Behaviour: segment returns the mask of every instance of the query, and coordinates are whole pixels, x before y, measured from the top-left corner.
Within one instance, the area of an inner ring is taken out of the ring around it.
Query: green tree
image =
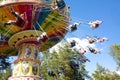
[[[97,63],[97,68],[95,72],[92,74],[93,78],[93,80],[120,80],[120,75],[115,72],[113,72],[105,68],[104,68],[98,64]]]
[[[12,72],[10,65],[9,67],[7,67],[4,71],[0,72],[0,80],[6,80],[11,76]]]
[[[110,54],[115,60],[117,63],[119,69],[120,65],[120,44],[113,44],[115,45],[111,45],[110,48]]]
[[[71,57],[75,56],[73,55],[77,55],[79,54],[75,51],[70,49],[65,45],[64,44],[64,48],[62,44],[62,47],[59,47],[59,51],[57,52],[55,51],[51,53],[48,51],[43,53],[43,56],[41,60],[42,64],[41,62],[40,73],[40,74],[42,77],[43,78],[46,80],[83,80],[83,78],[88,77],[86,78],[90,78],[87,71],[86,72],[84,63],[81,63],[79,67],[79,71],[78,69],[79,74],[75,75],[75,73],[73,69],[71,68],[70,63]],[[75,79],[76,75],[79,79]]]
[[[11,63],[7,60],[9,60],[9,57],[3,56],[0,55],[0,72],[1,72],[7,68],[9,66],[10,66]]]

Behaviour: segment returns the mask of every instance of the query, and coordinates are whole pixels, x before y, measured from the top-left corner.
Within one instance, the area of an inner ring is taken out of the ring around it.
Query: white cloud
[[[114,71],[119,75],[120,75],[120,71]]]

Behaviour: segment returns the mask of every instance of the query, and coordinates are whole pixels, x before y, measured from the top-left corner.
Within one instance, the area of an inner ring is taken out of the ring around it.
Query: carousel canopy
[[[10,56],[11,55],[16,55],[17,53],[17,48],[15,47],[19,47],[20,44],[25,43],[28,41],[29,43],[33,43],[37,44],[38,47],[39,45],[39,50],[42,51],[48,49],[53,46],[61,40],[65,35],[67,31],[64,29],[68,26],[69,20],[69,10],[64,1],[65,0],[2,0],[0,4],[0,55]],[[37,43],[37,38],[41,36],[42,32],[43,34],[45,31],[47,38],[42,38],[40,42]]]

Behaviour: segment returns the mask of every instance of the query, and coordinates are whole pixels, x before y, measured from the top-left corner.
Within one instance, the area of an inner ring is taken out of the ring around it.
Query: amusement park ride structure
[[[8,56],[17,55],[18,53],[18,59],[14,61],[14,67],[12,76],[7,80],[41,80],[41,77],[39,77],[39,68],[40,62],[38,57],[38,53],[47,49],[48,49],[60,41],[64,37],[67,32],[68,31],[63,28],[66,28],[68,25],[70,20],[69,11],[69,7],[65,4],[64,0],[4,0],[0,2],[0,55]]]
[[[69,23],[71,20],[69,12],[69,8],[71,8],[65,4],[64,0],[1,0],[0,5],[0,55],[7,56],[9,56],[18,55],[18,59],[14,61],[14,67],[12,76],[7,80],[39,80],[43,79],[39,76],[39,72],[40,62],[38,57],[38,53],[48,49],[55,45],[55,44],[59,42],[64,38],[68,31],[72,31],[71,32],[77,29],[77,27],[76,26],[82,24],[80,23],[75,23],[71,25],[69,25]],[[98,27],[102,22],[98,20],[98,21],[87,23],[94,29]]]

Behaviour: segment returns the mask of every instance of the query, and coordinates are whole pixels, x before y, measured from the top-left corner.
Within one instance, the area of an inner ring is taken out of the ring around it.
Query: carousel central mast
[[[26,30],[28,31],[23,31],[16,34],[12,36],[9,40],[9,45],[13,46],[11,45],[15,46],[15,47],[18,51],[18,59],[14,61],[14,67],[12,77],[11,77],[7,80],[41,80],[41,77],[39,75],[40,59],[39,61],[38,53],[40,52],[38,42],[37,43],[36,38],[37,34],[36,36],[35,31],[31,30]],[[15,45],[10,43],[12,42],[16,42]],[[40,31],[36,32],[40,34]],[[34,34],[30,36],[29,34],[33,33],[31,34]],[[21,38],[20,36],[21,34]]]

